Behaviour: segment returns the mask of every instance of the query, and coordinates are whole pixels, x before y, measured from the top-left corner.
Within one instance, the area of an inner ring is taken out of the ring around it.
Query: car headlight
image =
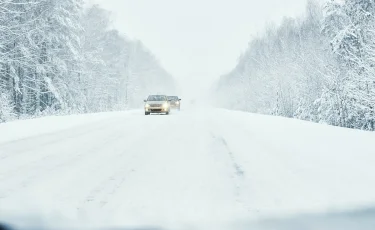
[[[178,101],[176,102],[177,106],[180,102]]]
[[[148,108],[151,106],[148,104],[146,104],[145,107]]]
[[[168,106],[168,103],[164,103],[163,106],[164,108],[168,108],[169,104]]]

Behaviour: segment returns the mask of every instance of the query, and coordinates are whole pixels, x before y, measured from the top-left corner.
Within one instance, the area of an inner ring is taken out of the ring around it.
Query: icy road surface
[[[0,217],[10,214],[30,213],[47,219],[60,217],[93,223],[116,224],[166,224],[178,222],[189,223],[204,223],[255,219],[261,217],[332,211],[344,209],[359,208],[375,205],[375,160],[375,133],[337,128],[289,119],[257,115],[217,109],[174,112],[169,116],[162,115],[144,116],[142,111],[138,111],[44,118],[32,120],[12,122],[0,125]]]

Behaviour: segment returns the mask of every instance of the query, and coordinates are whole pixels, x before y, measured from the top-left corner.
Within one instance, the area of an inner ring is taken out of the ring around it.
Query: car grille
[[[150,107],[162,107],[162,105],[160,104],[151,104]]]

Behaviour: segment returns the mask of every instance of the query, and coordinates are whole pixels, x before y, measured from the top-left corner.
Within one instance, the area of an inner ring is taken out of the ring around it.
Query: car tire
[[[169,115],[170,112],[168,112],[170,111],[166,112],[166,115]]]
[[[149,112],[145,112],[145,115],[150,115],[150,113]]]

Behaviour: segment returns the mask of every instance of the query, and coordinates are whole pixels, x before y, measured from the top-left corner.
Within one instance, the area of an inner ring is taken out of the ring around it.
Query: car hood
[[[146,103],[151,105],[152,104],[163,104],[167,102],[165,101],[147,101]]]

